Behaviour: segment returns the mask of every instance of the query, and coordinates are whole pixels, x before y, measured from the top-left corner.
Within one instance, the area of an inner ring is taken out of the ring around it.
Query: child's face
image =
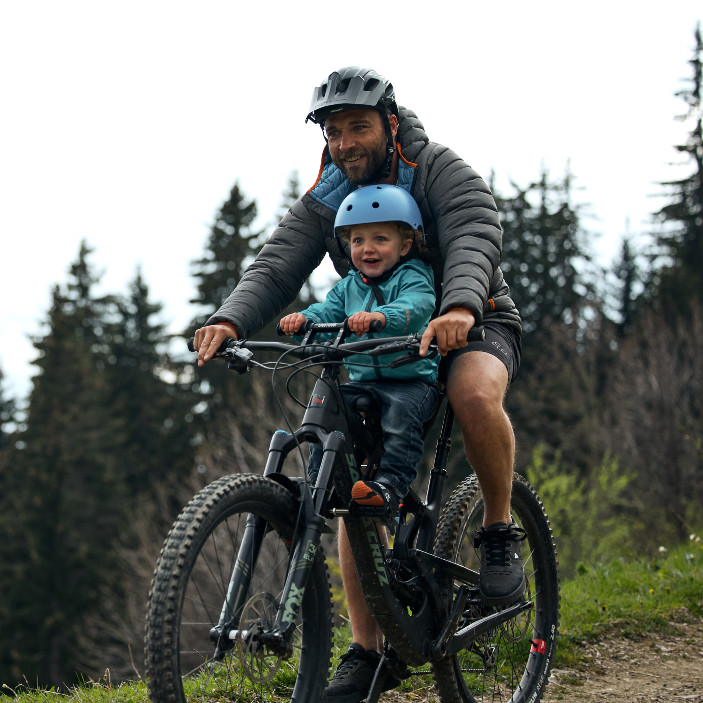
[[[350,228],[350,240],[351,256],[354,266],[366,276],[371,278],[379,276],[396,264],[402,256],[408,253],[412,245],[412,240],[403,237],[393,223],[384,222],[355,225]]]

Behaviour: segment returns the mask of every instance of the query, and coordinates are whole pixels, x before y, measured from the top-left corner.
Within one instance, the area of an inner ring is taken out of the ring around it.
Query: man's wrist
[[[235,325],[232,323],[224,321],[222,321],[215,324],[225,326],[229,328],[234,332],[235,336],[236,340],[237,339],[239,338],[238,331]]]

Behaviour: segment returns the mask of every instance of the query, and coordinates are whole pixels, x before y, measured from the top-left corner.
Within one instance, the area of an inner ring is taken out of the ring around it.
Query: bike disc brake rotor
[[[248,679],[254,684],[262,685],[271,681],[280,667],[282,659],[279,655],[272,653],[268,647],[261,642],[260,634],[271,630],[273,626],[279,605],[275,598],[267,592],[262,592],[251,597],[242,610],[239,626],[239,633],[236,639],[237,656]]]

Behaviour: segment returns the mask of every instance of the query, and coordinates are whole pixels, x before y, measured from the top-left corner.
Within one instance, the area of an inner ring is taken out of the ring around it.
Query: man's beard
[[[382,179],[382,174],[386,159],[386,140],[382,140],[372,152],[364,149],[360,150],[353,150],[343,156],[353,156],[360,155],[366,157],[364,166],[356,166],[358,162],[346,163],[339,154],[337,159],[333,158],[333,161],[354,185],[367,185],[375,183]]]

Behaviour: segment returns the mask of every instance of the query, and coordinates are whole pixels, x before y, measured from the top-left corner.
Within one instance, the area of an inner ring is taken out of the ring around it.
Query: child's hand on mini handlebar
[[[300,313],[292,313],[285,316],[280,320],[280,327],[284,334],[289,335],[295,334],[306,322],[306,318]]]
[[[361,336],[369,331],[369,327],[372,321],[379,320],[384,328],[387,320],[383,314],[376,312],[370,312],[360,311],[349,317],[347,321],[349,329],[358,336]]]

